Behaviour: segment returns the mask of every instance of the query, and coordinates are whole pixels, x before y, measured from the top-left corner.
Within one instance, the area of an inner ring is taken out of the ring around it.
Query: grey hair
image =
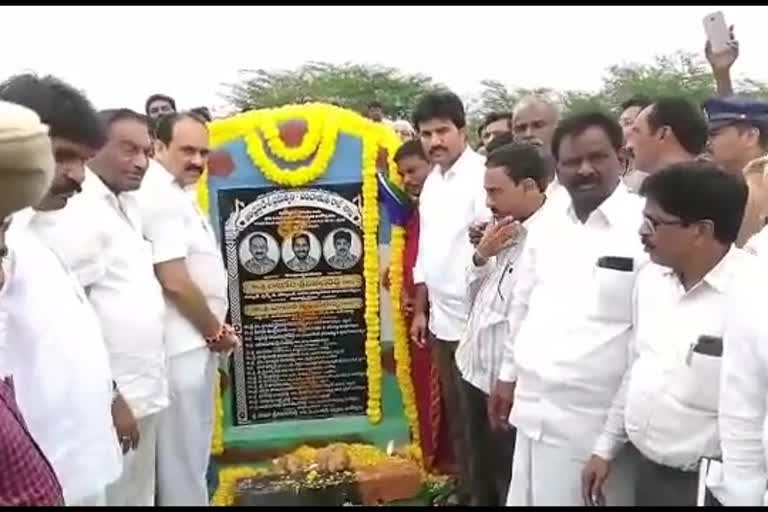
[[[531,94],[523,97],[517,102],[513,110],[513,119],[518,115],[520,111],[534,105],[544,105],[554,111],[558,122],[561,118],[562,112],[562,103],[558,98],[542,94]]]

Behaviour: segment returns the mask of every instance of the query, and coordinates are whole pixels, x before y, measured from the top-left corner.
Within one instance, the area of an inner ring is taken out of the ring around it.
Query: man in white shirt
[[[740,274],[729,292],[721,371],[719,407],[719,430],[722,452],[722,465],[720,478],[714,477],[712,491],[724,506],[768,506],[768,408],[765,400],[768,395],[768,325],[765,321],[765,305],[768,300],[768,272],[764,253],[756,257],[759,263],[757,269]]]
[[[205,167],[209,151],[208,132],[204,120],[191,113],[164,115],[158,122],[156,132],[156,154],[159,165],[150,165],[143,184],[138,193],[145,237],[151,242],[156,276],[165,294],[167,306],[164,324],[166,349],[168,353],[170,404],[160,417],[157,452],[157,504],[163,506],[208,504],[206,472],[209,461],[214,418],[214,383],[219,353],[228,353],[239,343],[234,330],[224,322],[228,305],[226,272],[210,221],[200,212],[196,202],[195,185]]]
[[[55,162],[55,176],[48,192],[36,208],[23,210],[14,216],[6,239],[10,250],[4,295],[0,304],[0,312],[6,319],[4,329],[9,372],[14,378],[19,407],[33,436],[50,461],[60,481],[66,505],[104,505],[106,487],[118,478],[122,469],[119,447],[112,414],[125,409],[125,402],[119,395],[115,396],[109,361],[98,319],[75,276],[67,269],[59,255],[44,240],[42,229],[47,213],[63,208],[71,197],[79,191],[84,175],[84,165],[104,143],[105,135],[99,118],[88,100],[72,87],[51,76],[42,78],[29,74],[14,76],[0,86],[0,99],[20,104],[36,112],[49,127]]]
[[[555,170],[556,163],[553,157],[552,144],[554,132],[561,118],[561,105],[556,101],[543,95],[528,95],[520,99],[513,109],[512,132],[516,142],[532,144],[537,147],[549,164],[549,182],[546,192],[549,209],[553,203],[568,205],[569,197],[558,181]]]
[[[411,335],[413,342],[420,346],[430,343],[440,378],[440,386],[446,408],[446,420],[453,439],[454,455],[460,467],[462,492],[461,500],[476,501],[477,497],[472,489],[478,475],[470,475],[472,451],[466,445],[465,419],[460,403],[459,387],[461,382],[454,356],[459,340],[468,318],[469,308],[465,292],[465,268],[474,251],[469,241],[469,228],[472,223],[489,220],[491,215],[485,204],[485,193],[483,189],[484,159],[467,145],[465,112],[460,99],[454,93],[428,93],[419,102],[414,112],[414,122],[427,155],[434,167],[424,184],[419,202],[420,228],[418,255],[413,274],[416,287]],[[427,326],[427,294],[429,301],[429,325]]]
[[[683,97],[665,97],[657,100],[642,110],[637,116],[627,137],[627,148],[631,150],[634,157],[634,169],[646,175],[650,174],[675,163],[693,161],[704,151],[708,137],[707,124],[699,108]]]
[[[72,199],[45,231],[44,237],[79,279],[100,321],[110,359],[113,377],[129,408],[121,413],[117,427],[124,453],[123,472],[119,480],[107,489],[107,506],[153,506],[155,495],[155,461],[158,413],[168,405],[167,369],[162,325],[165,309],[162,291],[154,275],[150,243],[142,236],[140,211],[132,192],[138,189],[148,166],[151,141],[146,118],[129,109],[102,111],[101,117],[107,129],[107,143],[89,163],[82,193]]]
[[[487,204],[493,213],[494,221],[486,230],[467,266],[467,299],[471,307],[468,323],[456,352],[456,361],[461,374],[470,447],[481,455],[473,459],[478,465],[472,473],[485,475],[480,505],[499,506],[505,504],[511,472],[511,465],[514,446],[514,432],[507,428],[491,430],[487,406],[489,394],[498,377],[505,343],[510,334],[508,316],[516,274],[516,262],[527,232],[539,222],[541,208],[545,200],[544,191],[548,182],[548,165],[533,145],[508,144],[490,152],[486,162],[485,185]]]
[[[633,315],[634,334],[633,361],[603,436],[612,442],[605,445],[602,453],[595,453],[584,470],[585,495],[591,505],[595,496],[600,503],[602,481],[608,474],[609,460],[629,439],[633,451],[637,451],[636,502],[638,506],[693,506],[697,505],[700,459],[721,456],[717,422],[720,372],[727,293],[740,272],[747,271],[751,257],[733,245],[737,237],[747,198],[747,188],[741,177],[729,174],[712,163],[690,162],[670,166],[646,178],[639,193],[645,197],[644,221],[640,231],[641,241],[653,262],[639,273],[634,294]],[[626,392],[625,404],[620,398]]]
[[[627,365],[631,326],[631,293],[637,271],[645,260],[636,232],[641,220],[640,201],[620,183],[621,165],[618,156],[622,143],[622,131],[616,120],[601,113],[585,113],[562,121],[552,140],[559,179],[572,199],[567,208],[547,210],[545,224],[530,232],[518,264],[519,275],[513,291],[510,325],[511,332],[496,389],[513,404],[509,421],[518,429],[507,505],[547,506],[551,505],[576,506],[585,504],[581,492],[581,470],[596,446],[600,445],[604,425]],[[627,463],[618,464],[606,486],[607,503],[612,505],[631,504],[631,476]]]

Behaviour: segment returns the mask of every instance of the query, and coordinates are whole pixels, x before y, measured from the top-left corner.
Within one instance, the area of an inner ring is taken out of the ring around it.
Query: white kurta
[[[112,381],[108,356],[98,319],[77,279],[64,266],[60,259],[42,240],[35,228],[35,213],[31,210],[25,210],[15,215],[7,236],[12,262],[0,307],[6,316],[5,334],[8,371],[14,378],[18,403],[31,433],[51,463],[61,483],[66,504],[75,504],[89,497],[103,495],[105,487],[117,479],[122,470],[121,455],[111,415]]]
[[[518,265],[520,274],[515,287],[510,324],[518,330],[506,347],[514,356],[505,358],[501,371],[501,380],[517,382],[510,422],[519,430],[508,505],[536,505],[556,502],[560,505],[584,505],[580,493],[574,494],[571,488],[591,454],[605,444],[604,427],[628,365],[631,334],[631,297],[637,271],[647,260],[637,234],[641,221],[642,201],[619,184],[613,193],[583,224],[576,219],[570,206],[560,212],[549,210],[546,228],[531,232]],[[628,489],[625,478],[609,483],[606,492],[614,504],[631,503],[633,499],[617,489]],[[602,268],[596,264],[601,257],[617,257],[632,260],[632,269],[627,271]],[[548,497],[536,496],[534,489],[544,489]],[[532,450],[525,454],[526,438],[533,444]],[[532,501],[516,502],[527,495]]]
[[[158,429],[158,504],[162,506],[202,506],[208,504],[206,473],[209,462],[211,441],[213,429],[214,387],[218,357],[207,348],[204,338],[188,320],[180,313],[172,302],[167,301],[167,313],[164,321],[166,345],[170,356],[169,365],[171,404],[161,417]],[[198,210],[194,194],[183,190],[174,180],[171,174],[157,164],[153,163],[138,194],[145,236],[152,244],[155,264],[183,258],[190,276],[206,298],[208,306],[220,322],[224,321],[228,305],[226,272],[210,221]]]
[[[152,416],[168,407],[168,373],[163,335],[164,301],[161,288],[154,275],[151,245],[142,237],[140,213],[132,193],[116,195],[110,191],[97,175],[87,170],[82,193],[71,200],[65,209],[46,216],[43,235],[81,282],[100,321],[110,359],[112,375],[139,424],[140,442],[138,448],[125,455],[123,476],[108,489],[107,504],[111,506],[154,506],[156,421]]]

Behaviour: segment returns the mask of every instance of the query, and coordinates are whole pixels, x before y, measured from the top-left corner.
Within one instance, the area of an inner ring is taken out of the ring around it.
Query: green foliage
[[[385,114],[392,119],[403,118],[407,119],[414,104],[422,94],[440,87],[431,78],[418,74],[405,74],[393,68],[376,65],[370,66],[348,63],[339,65],[320,62],[310,62],[295,70],[270,71],[262,69],[242,71],[243,78],[241,82],[229,85],[230,89],[227,99],[239,109],[255,109],[276,107],[287,104],[317,101],[333,103],[363,113],[369,101],[377,100],[384,105]]]

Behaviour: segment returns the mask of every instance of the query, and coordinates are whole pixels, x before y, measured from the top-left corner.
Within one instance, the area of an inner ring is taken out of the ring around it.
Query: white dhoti
[[[199,348],[169,358],[169,379],[170,405],[159,417],[157,452],[157,506],[205,506],[209,504],[206,474],[210,458],[214,416],[214,380],[216,376],[217,358],[208,348]]]
[[[507,499],[507,506],[585,506],[581,488],[581,473],[589,457],[576,455],[566,448],[535,441],[518,430],[514,455],[510,487]],[[634,506],[634,470],[631,455],[624,450],[612,461],[610,474],[603,487],[607,506]]]
[[[119,479],[107,487],[106,498],[107,506],[155,506],[156,474],[156,454],[159,413],[155,413],[137,420],[140,439],[139,444],[136,450],[132,450],[123,456],[123,471]]]

